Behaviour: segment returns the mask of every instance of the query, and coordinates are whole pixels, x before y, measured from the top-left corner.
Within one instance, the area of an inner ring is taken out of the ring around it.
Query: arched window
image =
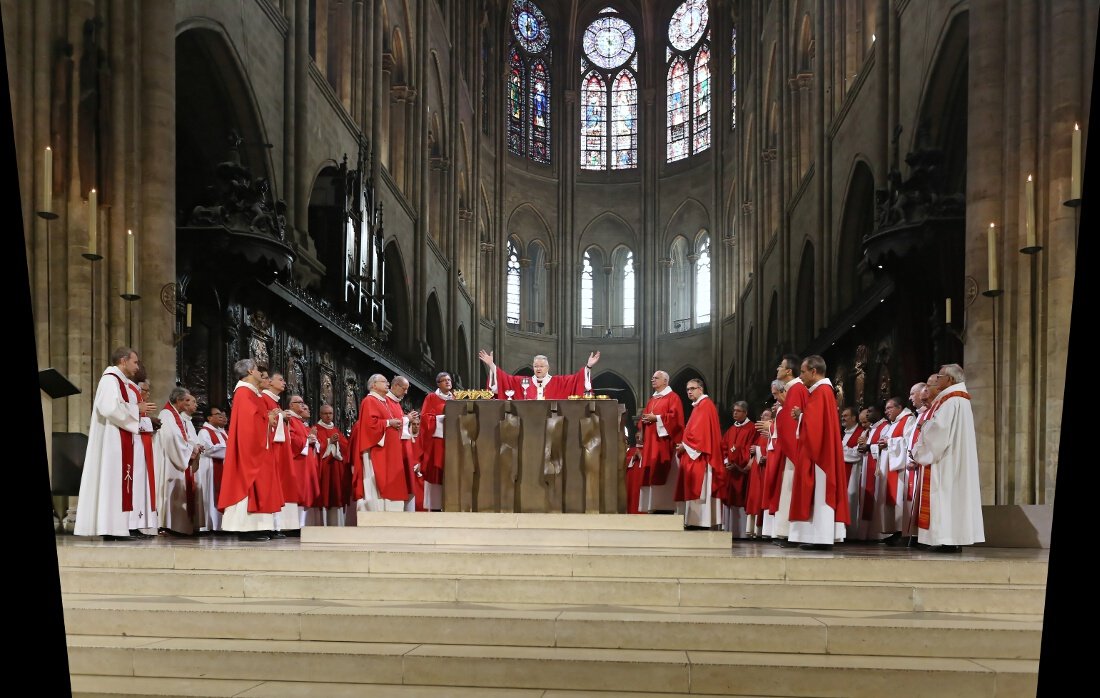
[[[547,285],[546,263],[547,259],[545,249],[542,243],[536,240],[527,245],[529,263],[527,267],[523,285],[527,312],[525,316],[526,320],[524,329],[529,332],[543,334],[547,332],[549,303],[549,295]]]
[[[584,329],[593,327],[594,305],[594,271],[592,266],[591,251],[589,250],[584,253],[582,264],[581,277],[581,325]]]
[[[691,282],[692,270],[688,260],[690,254],[688,242],[684,237],[677,237],[674,241],[670,250],[669,269],[669,331],[674,332],[685,331],[691,328],[691,295],[692,287]]]
[[[550,118],[551,92],[550,69],[551,58],[549,24],[539,7],[529,0],[512,0],[511,26],[514,40],[509,53],[508,106],[508,149],[512,154],[545,164],[550,163],[550,148],[551,126]]]
[[[734,27],[731,31],[731,129],[736,129],[737,123],[737,31]]]
[[[583,37],[584,56],[581,60],[581,125],[580,162],[582,169],[597,170],[638,168],[637,47],[633,27],[611,7],[603,9],[585,31]]]
[[[611,322],[612,336],[630,337],[634,335],[635,319],[635,296],[636,292],[634,262],[633,252],[625,246],[619,246],[612,255],[611,303]]]
[[[698,239],[696,247],[696,257],[694,265],[695,273],[695,289],[694,318],[696,327],[710,323],[711,309],[711,277],[710,240],[709,235],[705,234]]]
[[[521,296],[520,261],[519,253],[515,241],[509,238],[507,245],[506,278],[506,323],[511,326],[518,327],[520,322],[520,300]]]
[[[668,162],[674,162],[706,150],[710,144],[710,53],[708,45],[710,35],[708,30],[709,10],[707,0],[684,0],[674,13],[669,23],[668,36],[669,44],[666,48],[667,70],[667,103],[666,154]]]

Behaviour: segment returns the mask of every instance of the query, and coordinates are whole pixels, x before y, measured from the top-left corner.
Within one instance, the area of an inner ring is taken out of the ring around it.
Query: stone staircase
[[[226,538],[109,543],[57,539],[74,695],[225,696],[607,696],[611,695],[924,696],[941,692],[964,696],[1034,696],[1047,566],[1043,551],[975,550],[956,558],[875,546],[838,546],[834,553],[791,551],[760,543],[739,543],[731,552],[725,535],[671,530],[675,517],[563,517],[545,522],[517,515],[415,515],[375,516],[358,528],[304,530],[303,539],[251,545]],[[646,546],[658,540],[676,547]]]

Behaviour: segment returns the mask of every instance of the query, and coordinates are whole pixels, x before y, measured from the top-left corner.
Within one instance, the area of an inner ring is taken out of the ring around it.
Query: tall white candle
[[[999,276],[997,266],[996,232],[995,225],[991,221],[988,232],[988,290],[999,290]]]
[[[50,213],[52,204],[52,150],[48,145],[44,152],[43,184],[42,193],[41,211]]]
[[[1025,184],[1026,204],[1025,226],[1026,228],[1026,247],[1031,248],[1036,247],[1035,213],[1034,198],[1034,183],[1032,175],[1030,173]]]
[[[952,321],[952,302],[950,297],[945,299],[945,323],[949,325]]]
[[[89,209],[88,232],[88,253],[93,255],[97,253],[97,220],[98,216],[97,197],[96,189],[91,189],[89,193],[88,205]]]
[[[186,305],[186,327],[189,328],[192,326],[192,304],[188,303]]]
[[[1071,185],[1070,199],[1073,200],[1081,198],[1081,133],[1079,128],[1079,124],[1075,124],[1072,139]]]
[[[127,230],[127,236],[126,259],[127,278],[126,276],[126,293],[129,295],[135,295],[135,270],[134,237],[132,230]]]

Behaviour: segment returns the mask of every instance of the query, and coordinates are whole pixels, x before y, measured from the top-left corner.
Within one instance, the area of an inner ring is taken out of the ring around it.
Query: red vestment
[[[239,384],[234,393],[232,418],[229,429],[223,468],[221,489],[217,502],[218,509],[222,511],[248,497],[248,511],[252,513],[274,513],[279,511],[284,503],[281,486],[268,445],[270,436],[267,417],[268,409],[263,399],[251,386]]]

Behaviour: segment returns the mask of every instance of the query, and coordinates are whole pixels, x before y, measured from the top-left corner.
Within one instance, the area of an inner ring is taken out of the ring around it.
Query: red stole
[[[858,445],[858,440],[861,435],[865,431],[863,427],[857,424],[856,427],[845,443],[846,448],[856,448]],[[852,471],[854,467],[854,463],[848,463],[846,460],[846,473],[847,481],[850,481]]]
[[[586,390],[586,378],[585,373],[586,367],[582,367],[573,375],[556,375],[544,380],[545,382],[543,391],[544,399],[553,400],[567,399],[571,395],[582,395]],[[497,399],[507,399],[505,390],[514,390],[513,400],[528,399],[537,399],[536,377],[532,376],[514,376],[496,368]],[[529,385],[525,392],[522,386],[522,381],[525,377],[529,380]]]
[[[890,469],[887,474],[887,490],[886,495],[887,501],[892,507],[898,504],[896,495],[898,479],[900,471]],[[913,415],[909,414],[904,414],[898,421],[892,430],[890,438],[899,438],[904,435],[904,430],[908,420]]]
[[[133,509],[132,491],[133,479],[134,449],[134,435],[130,432],[119,428],[122,458],[122,481],[122,511],[129,512]],[[129,391],[125,382],[112,372],[112,376],[118,383],[121,397],[130,405]]]
[[[220,490],[224,460],[223,458],[211,458],[212,462],[213,486],[213,493],[214,501],[217,501]],[[207,431],[214,445],[225,444],[217,430],[212,427],[204,426],[203,429]]]
[[[142,444],[145,460],[149,493],[150,511],[156,511],[155,466],[152,441],[153,437],[153,432],[142,432],[139,427],[139,432],[138,437]],[[132,384],[128,386],[140,405],[141,400],[140,389],[135,385]]]
[[[864,473],[864,497],[861,518],[866,521],[873,520],[877,464],[877,460],[869,449],[866,455],[868,466]],[[890,423],[884,420],[881,424],[873,430],[867,442],[869,446],[878,443],[882,432]]]
[[[918,525],[920,529],[928,530],[930,526],[931,493],[930,488],[931,473],[930,464],[924,464],[922,468],[923,474],[922,478],[921,493],[918,515]],[[971,397],[967,392],[957,391],[938,398],[926,412],[927,418],[931,418],[941,405],[950,399],[956,396],[970,401]],[[923,419],[917,425],[919,430],[927,419]]]
[[[185,480],[185,486],[187,509],[189,514],[195,511],[195,483],[194,474],[189,464],[184,468]],[[164,408],[171,412],[178,428],[185,441],[189,441],[188,436],[180,416],[176,409],[172,406],[170,402],[166,402]]]

